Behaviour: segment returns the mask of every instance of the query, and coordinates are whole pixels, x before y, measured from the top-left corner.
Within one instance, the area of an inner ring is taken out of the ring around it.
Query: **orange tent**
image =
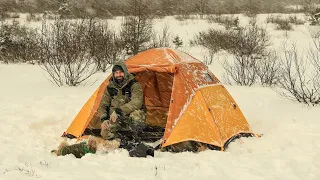
[[[157,48],[142,52],[126,60],[126,64],[130,73],[135,73],[137,79],[143,88],[147,110],[147,123],[152,126],[163,126],[165,130],[162,140],[162,147],[163,147],[186,141],[193,141],[200,142],[219,147],[223,149],[229,140],[242,134],[253,134],[250,127],[237,104],[217,78],[208,69],[204,64],[188,54],[169,48]],[[91,120],[96,116],[100,103],[102,95],[109,82],[110,75],[99,87],[85,104],[67,130],[64,135],[69,134],[74,136],[80,138]]]

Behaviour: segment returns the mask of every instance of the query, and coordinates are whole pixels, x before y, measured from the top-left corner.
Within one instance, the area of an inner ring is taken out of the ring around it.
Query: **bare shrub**
[[[303,20],[298,18],[297,15],[293,15],[289,16],[289,22],[296,25],[301,25],[305,24],[305,20]]]
[[[97,65],[98,70],[102,70],[104,72],[112,66],[112,64],[118,61],[124,59],[120,59],[122,56],[123,50],[121,38],[113,32],[111,31],[105,31],[103,36],[101,36],[99,41],[97,41],[95,53],[92,53],[92,57],[94,58]]]
[[[281,69],[281,79],[278,84],[279,89],[278,93],[282,96],[289,99],[295,100],[299,102],[304,103],[308,105],[315,105],[320,103],[320,85],[319,72],[316,72],[310,65],[310,57],[301,55],[299,54],[295,44],[293,44],[289,47],[284,45],[283,49],[285,54],[284,57],[284,63]]]
[[[7,13],[7,18],[17,19],[21,17],[20,16],[18,13]]]
[[[239,85],[243,85],[250,86],[257,82],[258,72],[258,66],[260,65],[258,62],[259,58],[256,57],[262,57],[268,54],[266,50],[270,42],[270,38],[265,28],[262,28],[257,25],[255,17],[253,18],[247,26],[238,30],[230,30],[224,31],[211,29],[206,32],[202,32],[194,38],[190,43],[194,45],[199,45],[203,46],[207,48],[212,52],[217,52],[220,50],[224,50],[228,52],[233,55],[233,61],[226,61],[222,64],[226,72],[224,78],[226,82],[231,84],[235,83]]]
[[[53,13],[54,12],[49,11],[45,11],[42,16],[42,18],[46,20],[46,19],[49,20],[54,20],[58,19],[59,16],[58,15]]]
[[[22,174],[23,175],[31,177],[40,178],[40,177],[36,172],[32,166],[31,163],[25,163],[23,164],[15,165],[13,168],[7,169],[2,173],[4,174],[15,171]]]
[[[96,63],[97,65],[98,70],[102,70],[104,72],[116,61],[118,61],[121,53],[123,49],[122,50],[121,43],[122,43],[120,39],[113,29],[110,28],[107,23],[103,23],[102,21],[98,21],[91,19],[89,20],[85,20],[85,24],[86,38],[84,43],[85,43],[88,48],[90,55]]]
[[[320,31],[313,31],[315,32],[310,32],[312,40],[313,40],[314,48],[315,46],[316,50],[320,52]]]
[[[277,30],[287,30],[285,31],[293,30],[292,26],[289,21],[290,20],[279,20],[278,22],[277,20],[276,27],[277,25]]]
[[[198,17],[194,16],[190,15],[192,14],[184,14],[180,15],[175,15],[174,18],[179,21],[192,20],[196,19]]]
[[[257,58],[257,65],[256,69],[257,73],[257,77],[261,85],[266,86],[271,86],[275,85],[279,82],[280,78],[280,67],[282,63],[276,53],[277,52],[267,52],[269,53],[265,55],[260,57],[261,58]]]
[[[28,28],[24,26],[19,25],[18,21],[13,21],[12,25],[6,22],[0,22],[0,59],[6,63],[21,62],[32,62],[38,58],[38,44],[36,40],[37,33],[36,30]]]
[[[170,47],[170,37],[171,35],[169,31],[170,27],[168,24],[165,24],[162,28],[160,32],[160,34],[158,34],[155,32],[153,32],[152,40],[151,42],[151,46],[149,46],[153,48],[162,47]]]
[[[207,17],[207,21],[210,23],[217,23],[222,25],[225,26],[226,29],[230,29],[232,27],[238,27],[239,25],[239,19],[238,17],[230,16],[214,15],[208,15]]]
[[[295,19],[291,19],[287,18],[288,19],[282,18],[279,16],[274,16],[272,15],[267,17],[267,23],[271,23],[276,24],[276,29],[279,30],[287,30],[285,31],[293,30],[292,25],[291,26],[290,22],[295,20]],[[297,20],[297,18],[296,21],[299,21]],[[297,22],[295,22],[297,23],[299,22]]]
[[[281,19],[281,16],[279,15],[271,15],[269,14],[266,19],[266,22],[269,23],[275,23],[279,20],[277,19]]]
[[[209,52],[205,54],[203,54],[203,61],[205,65],[211,65],[213,63],[214,59],[215,52],[213,52],[209,50]]]
[[[218,23],[216,21],[217,15],[207,15],[206,17],[206,21],[209,23]]]
[[[126,17],[125,17],[121,25],[120,36],[122,40],[123,44],[123,48],[125,48],[128,55],[135,55],[138,53],[147,49],[152,36],[152,22],[150,19],[139,17],[141,16],[128,16]]]
[[[44,167],[49,168],[51,164],[51,162],[46,160],[43,160],[39,162],[40,165]]]
[[[309,54],[308,56],[311,60],[311,62],[314,68],[316,76],[319,77],[320,75],[320,52],[317,50],[315,50],[311,48],[309,50]],[[320,88],[320,78],[316,78],[316,80],[314,82],[317,86],[318,87]]]
[[[195,7],[197,8],[195,8],[198,12],[200,14],[200,18],[203,19],[203,15],[207,13],[209,8],[208,9],[209,5],[209,0],[200,0],[196,2],[195,3]]]
[[[24,166],[16,166],[14,170],[19,171],[24,174],[28,175],[29,176],[39,176],[37,175],[36,175],[35,171],[32,166],[31,164],[25,163]]]
[[[223,66],[225,72],[223,76],[223,80],[227,83],[233,85],[231,84],[235,84],[243,86],[251,86],[256,83],[257,75],[257,70],[256,72],[257,66],[257,62],[255,58],[254,57],[243,55],[245,56],[234,55],[233,57],[233,61],[230,62],[226,60],[224,61]]]
[[[258,26],[255,18],[253,18],[247,26],[238,30],[239,31],[229,31],[231,35],[230,43],[230,47],[228,51],[235,55],[244,56],[260,55],[264,54],[265,51],[267,47],[270,43],[270,38],[265,28],[260,27]]]
[[[28,22],[35,21],[41,21],[42,20],[42,16],[39,14],[32,13],[28,13],[26,17],[26,19]]]
[[[266,57],[267,51],[267,47],[270,43],[270,39],[265,29],[258,27],[254,21],[249,26],[244,29],[240,30],[236,35],[230,36],[233,37],[231,41],[232,45],[228,51],[232,54],[234,58],[232,64],[225,60],[224,66],[225,72],[226,70],[225,80],[231,84],[235,83],[239,85],[250,86],[256,83],[260,74],[261,83],[265,83],[267,79],[267,74],[263,77],[263,73],[259,73],[259,69],[262,70],[267,68],[265,67],[259,67],[266,65],[271,62],[268,58],[260,58],[262,57]]]
[[[313,42],[314,48],[310,47],[309,50],[309,56],[312,61],[312,63],[316,70],[318,75],[320,75],[320,31],[315,32],[311,33],[311,35]],[[320,81],[316,83],[318,83],[318,86],[320,86]]]
[[[153,35],[152,26],[152,22],[150,8],[148,5],[147,1],[141,0],[127,0],[128,5],[125,9],[129,15],[124,18],[121,25],[120,32],[120,37],[122,41],[122,46],[126,51],[127,55],[134,55],[149,48],[151,39]]]
[[[261,28],[256,24],[256,20],[254,18],[247,26],[243,28],[239,28],[238,30],[232,30],[224,31],[220,30],[210,29],[206,32],[201,32],[193,38],[190,43],[193,45],[200,45],[205,47],[215,52],[222,50],[226,50],[232,54],[241,56],[245,55],[250,56],[254,54],[263,54],[263,53],[270,42],[270,38],[265,28]]]
[[[244,56],[234,55],[233,61],[229,62],[228,60],[224,61],[223,66],[225,70],[225,73],[223,77],[225,82],[229,84],[235,84],[245,86],[251,86],[258,83],[264,86],[274,86],[279,82],[280,78],[280,68],[281,62],[276,55],[270,52],[266,52],[266,54],[262,55],[253,55],[249,56],[245,55]]]
[[[72,86],[77,86],[86,80],[90,77],[97,72],[97,66],[94,60],[90,55],[90,50],[87,46],[87,41],[88,31],[89,27],[85,20],[74,22],[67,21],[63,20],[58,20],[51,24],[44,22],[43,23],[39,40],[40,45],[42,46],[40,53],[41,67],[48,73],[50,77],[52,82],[59,86],[67,85]]]
[[[64,19],[66,18],[70,18],[72,14],[71,15],[71,11],[68,3],[66,1],[65,3],[61,3],[59,9],[58,7],[57,13],[59,14],[60,18]]]
[[[242,6],[242,12],[243,10],[245,14],[249,17],[253,17],[257,16],[257,14],[261,13],[263,10],[263,1],[261,0],[252,0],[254,1],[248,0],[250,1],[245,1],[243,5]]]
[[[68,0],[66,5],[60,5],[60,9],[62,13],[67,15],[66,17],[70,16],[74,18],[92,18],[96,17],[101,18],[112,18],[116,12],[118,16],[119,15],[123,15],[123,12],[125,3],[117,1],[111,2],[113,1],[99,0]],[[122,5],[121,9],[115,5],[119,4],[117,3],[121,3]]]
[[[315,1],[317,0],[305,0],[302,2],[304,13],[307,15],[312,15],[319,12],[319,8],[318,3],[320,3]]]
[[[174,18],[179,21],[184,21],[189,18],[189,15],[175,15]]]

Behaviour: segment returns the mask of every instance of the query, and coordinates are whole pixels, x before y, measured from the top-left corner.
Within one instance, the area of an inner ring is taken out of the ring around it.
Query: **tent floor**
[[[139,138],[141,138],[142,141],[150,142],[154,142],[162,138],[164,134],[165,129],[161,127],[153,126],[147,126],[142,132],[138,134]],[[86,135],[101,136],[100,133],[101,133],[101,129],[90,129],[86,128],[83,134],[83,136]],[[120,132],[121,134],[126,135],[126,132]]]
[[[145,142],[155,142],[162,138],[164,134],[165,129],[161,127],[151,126],[149,126],[143,130],[144,131],[138,134],[138,135],[140,139],[141,140]],[[224,149],[226,149],[230,143],[230,142],[241,137],[254,137],[255,135],[251,133],[239,133],[239,134],[230,138],[224,145]],[[101,134],[101,129],[89,129],[87,128],[82,135],[82,136],[91,135],[101,137],[100,132]],[[119,132],[121,135],[125,137],[124,139],[120,138],[125,141],[130,140],[126,138],[132,136],[132,134],[130,134],[127,132]],[[221,149],[221,147],[219,147],[207,144],[207,147],[212,150],[216,150],[220,151]],[[72,139],[75,138],[77,138],[76,137],[70,134],[66,134],[62,136]],[[167,149],[169,150],[167,151],[173,151],[171,150]],[[167,147],[165,148],[170,148],[168,147]]]

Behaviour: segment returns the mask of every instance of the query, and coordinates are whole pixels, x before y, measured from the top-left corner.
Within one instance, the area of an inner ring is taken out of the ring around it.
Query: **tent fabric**
[[[134,73],[143,90],[147,109],[147,124],[154,126],[158,126],[165,127],[165,131],[163,136],[162,147],[186,141],[195,141],[204,143],[223,148],[226,142],[233,137],[243,133],[249,133],[253,134],[250,127],[237,104],[225,88],[209,69],[204,64],[193,57],[187,54],[174,49],[166,48],[155,48],[140,53],[126,60],[125,62],[130,73]],[[89,99],[80,111],[64,134],[71,134],[79,139],[91,120],[99,118],[99,107],[102,96],[109,82],[110,75],[99,87]]]

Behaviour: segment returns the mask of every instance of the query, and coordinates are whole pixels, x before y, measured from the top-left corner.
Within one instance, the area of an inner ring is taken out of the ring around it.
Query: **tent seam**
[[[216,127],[217,128],[220,139],[221,144],[222,143],[224,142],[222,140],[222,136],[220,132],[220,128],[218,127],[216,122],[212,114],[207,105],[207,102],[204,97],[202,93],[201,89],[197,90],[199,91],[201,96],[202,96],[203,101],[205,102],[205,106],[207,110],[208,112],[209,110],[209,113],[212,119],[214,124]],[[222,147],[225,145],[223,144],[222,145],[221,147]]]

